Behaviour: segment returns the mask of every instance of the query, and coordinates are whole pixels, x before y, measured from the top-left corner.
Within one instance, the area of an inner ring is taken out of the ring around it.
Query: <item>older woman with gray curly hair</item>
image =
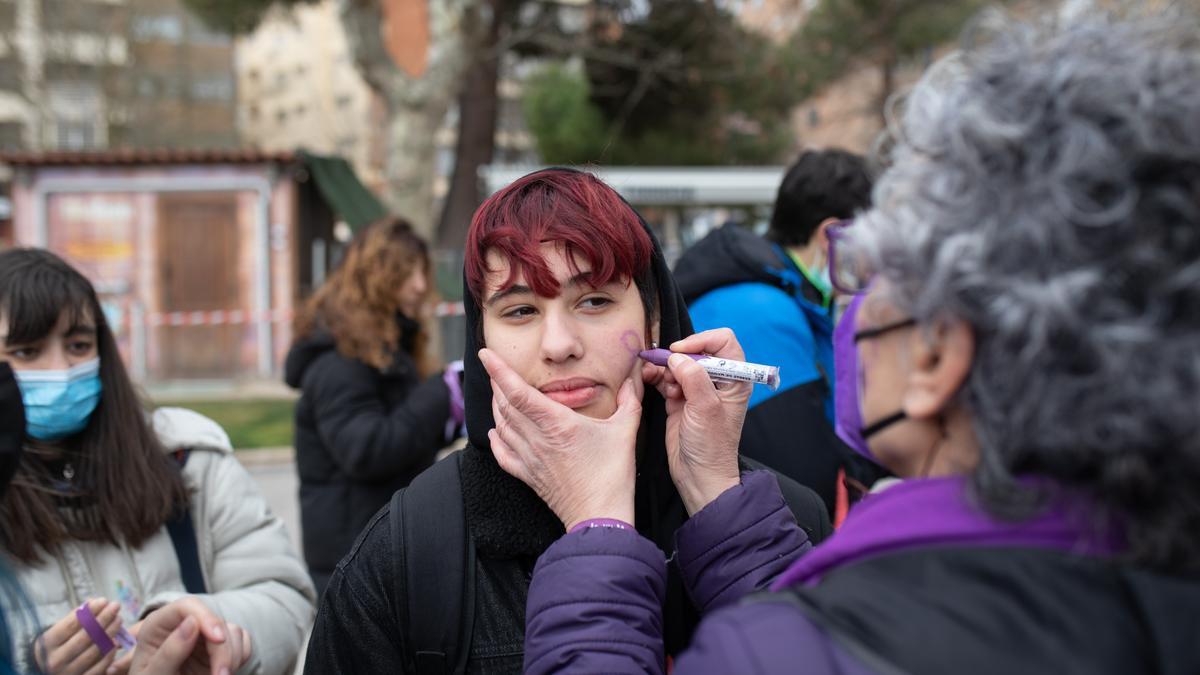
[[[679,564],[692,601],[707,615],[674,673],[1125,672],[1200,673],[1194,618],[1200,610],[1200,82],[1195,23],[1162,16],[1119,20],[1092,16],[1063,25],[1011,23],[932,68],[908,98],[872,208],[835,237],[834,278],[855,296],[835,334],[837,423],[843,439],[905,480],[864,499],[830,540],[806,554],[773,480],[761,473],[738,474],[735,453],[749,385],[714,385],[693,360],[674,355],[665,370],[647,364],[642,376],[667,398],[670,471],[691,517],[676,533],[677,552],[669,562],[632,527],[632,482],[604,478],[632,472],[636,413],[589,421],[553,403],[490,358],[497,415],[492,447],[502,467],[535,488],[569,531],[539,558],[528,597],[525,671],[663,672],[660,614],[668,564]],[[728,330],[691,335],[670,348],[739,359],[742,351]]]

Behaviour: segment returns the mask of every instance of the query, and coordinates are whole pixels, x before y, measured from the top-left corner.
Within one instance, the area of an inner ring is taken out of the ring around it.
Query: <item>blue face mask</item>
[[[13,372],[20,388],[25,411],[26,425],[26,434],[38,440],[56,440],[78,433],[85,428],[98,403],[102,387],[99,375],[100,359],[96,358],[66,370],[25,370]]]

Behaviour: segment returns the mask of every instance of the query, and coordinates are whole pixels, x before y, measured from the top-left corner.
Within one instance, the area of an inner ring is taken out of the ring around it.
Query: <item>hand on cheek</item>
[[[489,440],[498,463],[507,472],[528,484],[562,521],[567,529],[584,520],[603,517],[633,522],[633,501],[635,470],[635,442],[641,415],[641,402],[633,380],[627,379],[618,390],[615,413],[604,419],[595,419],[576,412],[550,399],[526,383],[500,358],[484,348],[479,355],[492,380],[495,428],[489,431]]]

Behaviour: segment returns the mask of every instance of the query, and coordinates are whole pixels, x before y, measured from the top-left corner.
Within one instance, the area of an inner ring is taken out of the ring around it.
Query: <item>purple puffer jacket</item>
[[[744,474],[741,485],[726,492],[686,522],[676,534],[677,560],[692,600],[705,618],[692,640],[692,647],[676,662],[675,673],[789,672],[795,669],[797,654],[804,654],[806,673],[868,673],[836,649],[794,606],[784,602],[764,602],[751,605],[734,604],[749,593],[764,589],[811,546],[785,505],[773,475],[758,471]],[[528,594],[525,673],[579,672],[662,673],[665,661],[661,637],[661,612],[667,577],[666,561],[656,546],[633,531],[594,527],[564,536],[540,556]]]

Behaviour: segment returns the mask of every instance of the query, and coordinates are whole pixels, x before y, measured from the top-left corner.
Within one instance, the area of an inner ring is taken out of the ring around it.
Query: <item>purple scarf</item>
[[[1012,522],[995,520],[967,498],[965,477],[908,480],[866,497],[853,509],[841,527],[834,535],[793,564],[772,585],[772,591],[799,583],[814,585],[826,573],[840,566],[900,550],[933,546],[1010,547],[1044,548],[1075,552],[1084,555],[1110,555],[1120,549],[1119,538],[1112,532],[1099,532],[1087,519],[1089,501],[1064,490],[1059,492],[1046,508],[1030,519]]]

